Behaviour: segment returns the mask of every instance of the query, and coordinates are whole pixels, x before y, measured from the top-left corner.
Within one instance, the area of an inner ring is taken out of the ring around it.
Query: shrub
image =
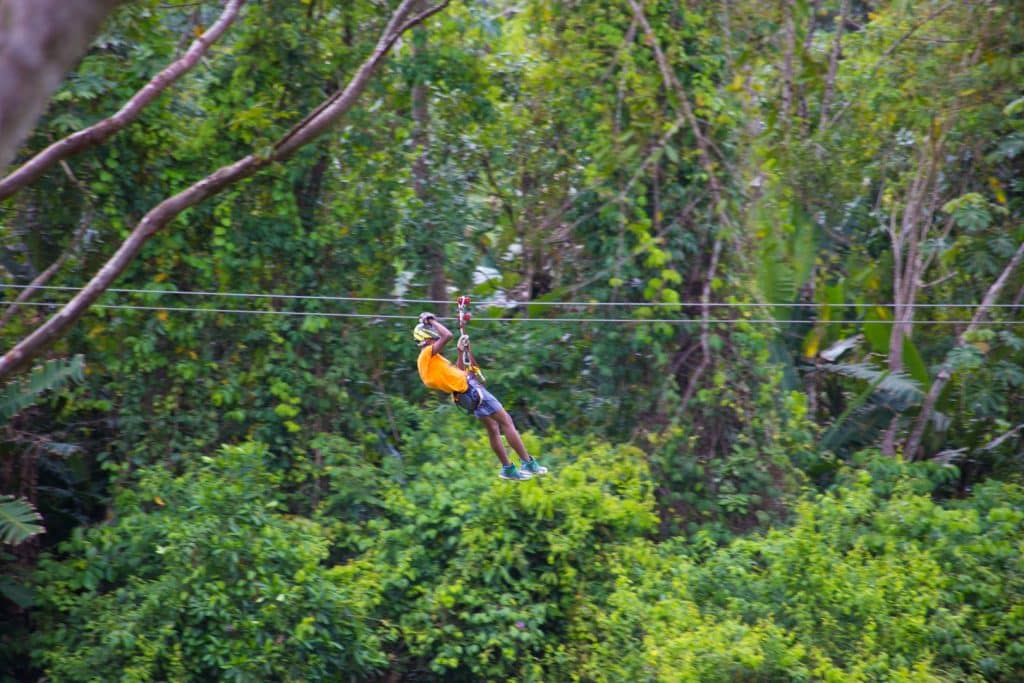
[[[99,671],[127,681],[176,680],[317,680],[370,672],[383,663],[376,637],[363,621],[373,597],[346,567],[324,567],[329,542],[317,523],[283,514],[274,492],[280,478],[265,467],[265,448],[252,444],[224,448],[214,456],[202,458],[178,478],[154,467],[144,472],[137,485],[119,495],[114,522],[76,533],[55,555],[43,560],[36,576],[41,604],[35,652],[40,666],[55,680],[93,680]]]

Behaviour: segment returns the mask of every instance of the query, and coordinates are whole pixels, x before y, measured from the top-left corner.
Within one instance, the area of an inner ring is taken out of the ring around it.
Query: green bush
[[[720,549],[707,545],[708,535],[656,544],[640,538],[616,548],[612,591],[605,600],[599,592],[575,610],[568,644],[575,674],[583,680],[682,681],[861,681],[1020,680],[1024,672],[1021,650],[1024,580],[1024,491],[1018,486],[994,482],[981,487],[970,499],[944,504],[932,500],[927,489],[937,481],[931,467],[885,466],[887,481],[880,481],[862,470],[835,491],[798,504],[792,526],[736,541]]]
[[[609,573],[608,556],[616,544],[653,533],[657,526],[651,484],[642,452],[630,447],[612,448],[605,444],[560,443],[557,436],[542,443],[526,434],[527,444],[553,471],[530,482],[512,483],[496,478],[497,466],[481,434],[472,440],[464,439],[465,453],[424,465],[418,478],[390,490],[386,497],[388,520],[370,524],[380,530],[378,541],[357,563],[368,576],[381,577],[383,593],[381,621],[390,625],[395,657],[409,657],[398,665],[405,670],[426,668],[444,680],[564,680],[572,669],[565,645],[572,613],[594,592],[603,591]],[[434,446],[425,438],[423,448]]]
[[[399,452],[368,459],[365,448],[334,436],[317,437],[317,456],[286,471],[270,470],[263,447],[248,443],[196,461],[177,477],[154,467],[120,493],[112,522],[77,534],[39,565],[34,652],[38,664],[52,680],[92,680],[98,672],[117,680],[370,680],[382,672],[431,680],[744,681],[1016,681],[1024,674],[1024,611],[1024,490],[1013,484],[989,482],[964,501],[938,502],[932,493],[949,475],[933,465],[908,465],[869,454],[858,458],[862,468],[840,471],[835,489],[795,504],[790,525],[719,546],[711,530],[659,542],[652,478],[640,450],[564,437],[524,435],[529,448],[553,469],[548,476],[524,483],[502,482],[482,429],[443,410],[429,412]],[[310,511],[309,517],[287,514],[285,505]]]
[[[359,582],[348,567],[324,567],[330,545],[322,528],[310,520],[286,514],[275,495],[282,477],[267,470],[265,449],[255,444],[224,448],[214,456],[201,458],[177,478],[157,468],[144,471],[137,485],[121,493],[115,506],[116,520],[85,531],[80,530],[53,555],[43,560],[36,575],[40,605],[35,654],[46,675],[55,680],[95,680],[97,675],[123,681],[184,680],[272,680],[305,681],[369,673],[383,664],[377,638],[365,622],[375,593]]]

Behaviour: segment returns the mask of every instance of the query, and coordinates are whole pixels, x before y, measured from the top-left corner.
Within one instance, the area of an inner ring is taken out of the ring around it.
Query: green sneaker
[[[518,470],[514,464],[510,464],[502,467],[498,477],[504,479],[522,481],[531,479],[531,475],[524,471]]]
[[[522,464],[522,471],[531,475],[541,475],[545,474],[549,471],[548,468],[539,464],[535,458]]]

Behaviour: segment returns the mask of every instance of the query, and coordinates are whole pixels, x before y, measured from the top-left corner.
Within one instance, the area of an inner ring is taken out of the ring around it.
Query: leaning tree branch
[[[415,26],[420,24],[428,18],[445,8],[448,4],[448,0],[443,2],[429,7],[417,15],[410,19],[398,29],[398,36]]]
[[[44,286],[72,255],[76,253],[91,225],[93,213],[91,208],[85,211],[80,218],[79,226],[74,234],[68,247],[53,263],[42,272],[27,286],[21,291],[14,301],[10,302],[0,319],[0,329],[4,328],[14,316],[21,304],[31,299],[40,288]]]
[[[373,51],[364,61],[344,89],[329,98],[278,141],[267,155],[250,154],[217,170],[184,190],[166,199],[147,212],[115,253],[78,294],[47,321],[0,358],[0,381],[30,362],[33,357],[67,330],[112,283],[138,254],[146,241],[183,211],[198,204],[235,183],[254,174],[272,163],[285,160],[301,147],[314,139],[350,110],[369,82],[372,75],[403,31],[412,26],[408,18],[413,7],[420,0],[404,0],[392,16]],[[439,11],[449,3],[445,1],[416,16],[424,19]]]
[[[951,378],[953,370],[948,360],[940,369],[924,401],[919,415],[904,450],[905,457],[915,461],[921,445],[926,426],[930,419],[939,396]],[[1019,246],[999,277],[990,287],[967,327],[958,337],[954,348],[959,348],[965,345],[970,334],[977,326],[997,299],[1012,274],[1024,258],[1024,241]]]
[[[124,128],[138,117],[143,109],[147,106],[172,84],[196,65],[211,45],[219,39],[234,21],[246,0],[228,0],[219,18],[208,30],[195,39],[183,56],[163,69],[135,94],[113,115],[51,144],[4,178],[0,179],[0,201],[9,197],[36,179],[56,163],[88,148],[102,143]]]
[[[1006,441],[1014,437],[1024,429],[1024,423],[1021,423],[993,439],[983,446],[980,450],[992,450],[998,447]]]

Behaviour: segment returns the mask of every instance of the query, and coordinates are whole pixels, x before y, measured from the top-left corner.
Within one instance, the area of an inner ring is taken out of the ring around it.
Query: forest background
[[[1012,0],[642,0],[419,2],[312,0],[281,2],[135,0],[113,8],[0,179],[4,431],[0,467],[0,679],[45,680],[1014,681],[1024,678],[1024,267],[1024,6]],[[492,386],[551,475],[518,485],[500,480],[481,425],[420,385],[410,330],[421,309],[451,317],[456,295],[472,295],[474,350]]]

